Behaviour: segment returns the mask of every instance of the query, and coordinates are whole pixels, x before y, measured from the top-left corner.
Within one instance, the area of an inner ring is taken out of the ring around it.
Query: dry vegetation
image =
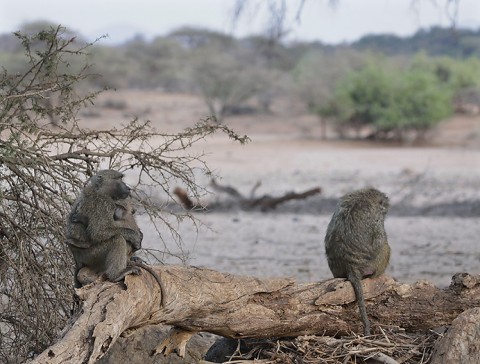
[[[101,166],[118,169],[135,171],[136,179],[132,184],[137,192],[136,197],[154,223],[169,225],[169,220],[144,191],[149,188],[164,191],[169,197],[172,184],[183,183],[194,196],[204,188],[196,184],[194,174],[209,172],[201,156],[184,152],[195,143],[216,132],[222,132],[241,142],[245,140],[227,128],[205,119],[175,134],[157,132],[148,121],[133,120],[109,129],[81,127],[77,122],[77,111],[94,100],[96,93],[77,94],[74,86],[89,77],[88,67],[81,68],[77,74],[61,73],[69,68],[68,60],[71,56],[84,57],[85,46],[79,45],[66,35],[63,28],[57,27],[29,36],[18,34],[25,48],[28,67],[24,74],[10,74],[5,69],[0,75],[0,182],[2,189],[0,195],[0,289],[2,310],[0,310],[0,361],[18,363],[28,356],[40,352],[53,341],[71,313],[73,262],[64,242],[64,220],[77,193],[90,175]],[[55,106],[50,101],[55,99],[63,101]],[[162,253],[170,253],[165,244]],[[176,234],[173,228],[170,232],[175,238]]]
[[[434,332],[422,334],[409,334],[396,330],[384,329],[381,334],[363,337],[354,334],[338,338],[327,336],[300,336],[293,339],[249,340],[245,342],[243,353],[236,353],[230,359],[229,363],[245,363],[256,359],[255,363],[272,364],[280,363],[289,364],[303,363],[308,364],[320,363],[331,364],[351,364],[365,362],[372,358],[378,362],[388,364],[400,363],[409,364],[424,364],[429,363],[434,344],[440,335]]]

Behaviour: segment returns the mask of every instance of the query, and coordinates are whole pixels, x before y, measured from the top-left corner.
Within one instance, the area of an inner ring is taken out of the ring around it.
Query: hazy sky
[[[149,38],[155,35],[164,35],[181,26],[187,25],[204,27],[228,33],[232,32],[231,13],[235,0],[58,0],[0,0],[0,33],[11,32],[18,29],[22,23],[37,20],[46,20],[64,25],[92,40],[108,32],[110,42],[119,42],[130,38],[139,33],[143,33]],[[341,0],[335,8],[328,7],[328,0],[307,0],[303,10],[300,23],[294,21],[300,0],[287,0],[289,8],[290,39],[318,40],[329,43],[336,43],[355,40],[368,33],[391,33],[399,35],[410,35],[419,28],[440,25],[446,26],[450,25],[445,6],[446,0],[417,0],[417,7],[412,7],[413,0]],[[239,36],[261,32],[264,28],[265,6],[252,6],[234,29],[232,35]],[[480,0],[461,0],[458,16],[458,25],[476,29],[480,29]],[[250,0],[254,4],[266,4],[267,0]]]

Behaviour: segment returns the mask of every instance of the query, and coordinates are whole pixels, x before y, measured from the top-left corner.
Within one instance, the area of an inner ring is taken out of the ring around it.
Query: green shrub
[[[451,105],[452,91],[435,73],[428,70],[411,67],[404,70],[375,63],[370,63],[360,70],[351,72],[343,81],[338,84],[333,98],[326,105],[324,113],[329,115],[343,128],[353,128],[357,131],[366,126],[370,127],[377,138],[387,139],[392,138],[402,140],[407,133],[414,133],[416,137],[423,137],[426,131],[451,114]]]

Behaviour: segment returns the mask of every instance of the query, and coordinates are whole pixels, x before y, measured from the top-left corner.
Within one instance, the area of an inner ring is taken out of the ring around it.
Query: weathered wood
[[[274,197],[267,195],[258,198],[254,198],[242,201],[242,206],[250,208],[259,208],[263,211],[274,209],[280,204],[288,201],[293,200],[305,199],[315,195],[321,193],[321,187],[317,187],[305,191],[300,193],[293,192],[289,192],[279,197]]]
[[[175,337],[158,345],[157,352],[164,350],[171,352],[176,346],[181,348],[190,335],[201,330],[232,338],[253,337],[281,337],[320,333],[330,335],[352,331],[361,332],[361,325],[351,283],[342,279],[332,279],[316,283],[297,284],[291,279],[259,279],[254,277],[233,275],[202,268],[179,266],[154,266],[164,283],[166,294],[164,307],[160,306],[161,294],[158,285],[151,275],[127,276],[124,283],[114,284],[108,282],[98,283],[81,288],[78,293],[83,305],[80,315],[66,330],[61,339],[35,359],[34,363],[93,363],[102,356],[125,330],[150,324],[162,324],[175,326]],[[417,332],[449,324],[463,311],[480,305],[480,278],[468,275],[456,275],[455,285],[447,289],[439,289],[425,282],[410,285],[402,284],[386,276],[362,281],[369,315],[374,330],[376,325],[401,327],[408,331]]]
[[[431,361],[432,364],[447,364],[451,363],[474,364],[480,363],[480,308],[476,307],[468,310],[459,315],[452,323],[452,325],[444,337],[436,342],[433,355]]]
[[[258,182],[253,188],[249,198],[246,198],[239,193],[238,190],[231,186],[221,185],[217,183],[215,179],[212,179],[210,184],[213,189],[219,192],[224,193],[232,197],[235,202],[230,204],[235,204],[244,209],[258,209],[262,211],[266,211],[274,209],[280,204],[293,200],[305,199],[315,195],[321,193],[321,187],[316,187],[300,193],[290,192],[278,197],[274,197],[269,195],[264,195],[261,197],[254,197],[254,193],[256,189],[260,184]],[[215,204],[210,206],[197,204],[191,199],[189,197],[187,191],[177,186],[172,193],[177,196],[177,197],[185,209],[190,210],[198,208],[215,208]]]

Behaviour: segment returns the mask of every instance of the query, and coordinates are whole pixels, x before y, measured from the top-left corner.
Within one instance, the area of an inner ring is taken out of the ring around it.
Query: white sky
[[[158,35],[164,35],[175,29],[186,25],[203,27],[228,33],[233,30],[230,15],[235,0],[0,0],[0,33],[12,32],[19,29],[21,23],[39,20],[46,20],[64,25],[91,40],[108,33],[110,42],[119,42],[130,38],[139,33],[143,33],[148,38]],[[300,0],[287,0],[291,27],[290,39],[319,40],[328,43],[336,43],[356,40],[363,35],[371,33],[389,33],[403,36],[413,34],[418,28],[436,25],[448,26],[450,24],[445,7],[446,0],[417,0],[418,7],[412,9],[412,0],[341,0],[335,8],[328,7],[328,0],[307,0],[303,10],[300,25],[294,21]],[[238,36],[262,32],[264,24],[265,9],[253,7],[235,28],[233,35]],[[476,29],[480,29],[480,0],[461,0],[458,18],[458,25]],[[267,4],[266,0],[250,0],[254,3]]]

